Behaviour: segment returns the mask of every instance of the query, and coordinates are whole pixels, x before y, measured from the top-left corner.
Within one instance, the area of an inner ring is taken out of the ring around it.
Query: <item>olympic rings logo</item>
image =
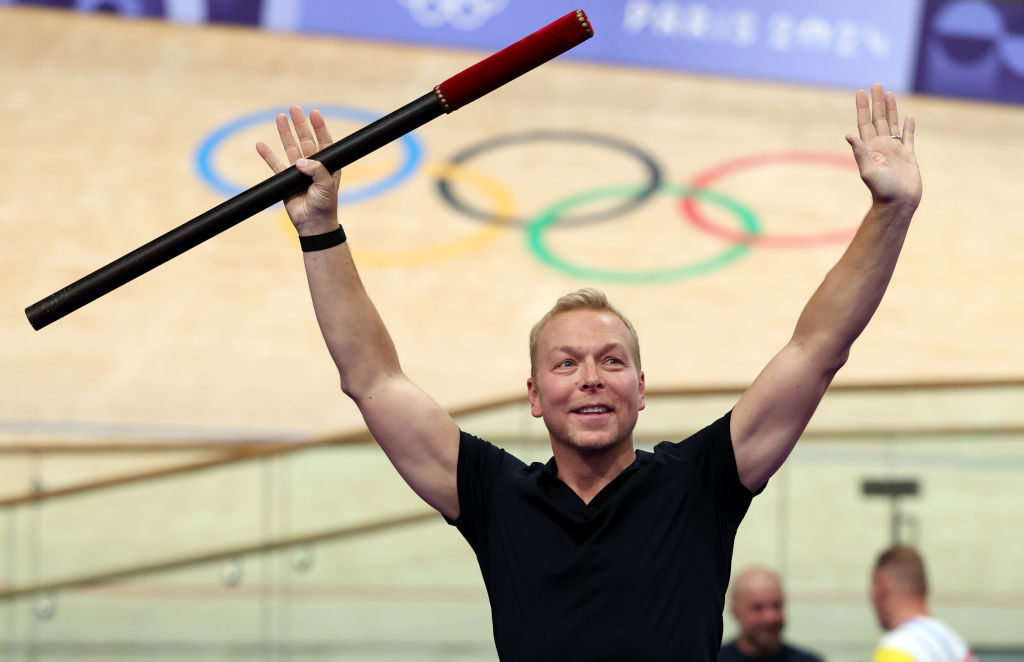
[[[780,164],[857,168],[852,156],[814,152],[785,152],[757,154],[726,161],[695,175],[688,184],[665,183],[658,160],[643,150],[619,138],[583,131],[530,131],[497,136],[461,150],[443,161],[423,164],[423,147],[412,133],[396,141],[401,156],[395,164],[372,173],[368,181],[341,192],[338,205],[355,205],[381,195],[400,185],[421,169],[432,179],[441,200],[463,216],[478,222],[479,228],[456,238],[405,250],[353,250],[358,264],[375,268],[420,267],[480,250],[509,230],[523,230],[526,247],[543,264],[562,273],[590,281],[633,285],[659,283],[704,275],[725,266],[748,254],[752,248],[777,249],[805,248],[848,241],[857,228],[801,234],[767,233],[756,213],[740,201],[709,187],[736,172]],[[629,269],[587,266],[559,254],[549,236],[553,228],[568,229],[623,217],[655,197],[673,197],[681,215],[693,229],[726,245],[710,256],[662,268]],[[532,213],[517,209],[511,192],[496,179],[469,166],[471,161],[490,151],[513,148],[539,142],[580,143],[634,159],[641,165],[645,181],[604,187],[576,193]],[[195,165],[201,179],[220,193],[233,196],[243,191],[246,186],[232,181],[214,165],[216,154],[233,135],[256,124],[271,124],[277,111],[265,110],[247,114],[209,133],[195,151]],[[311,105],[321,109],[323,116],[366,124],[380,117],[371,111],[343,106]],[[703,208],[711,204],[735,218],[735,224],[720,224],[706,215]],[[474,189],[487,203],[486,208],[475,206],[458,193],[464,186]],[[290,224],[282,210],[279,224],[294,243],[298,243]],[[615,203],[596,211],[577,213],[581,207],[608,201]]]
[[[460,30],[469,31],[477,29],[489,19],[503,11],[508,4],[508,0],[398,0],[399,4],[409,10],[411,17],[419,24],[425,27],[438,27],[444,25],[450,25]]]

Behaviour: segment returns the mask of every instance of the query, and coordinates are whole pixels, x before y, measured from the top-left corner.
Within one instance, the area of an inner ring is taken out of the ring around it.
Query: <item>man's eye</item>
[[[560,361],[557,365],[557,367],[571,367],[573,364],[571,360],[567,359]]]

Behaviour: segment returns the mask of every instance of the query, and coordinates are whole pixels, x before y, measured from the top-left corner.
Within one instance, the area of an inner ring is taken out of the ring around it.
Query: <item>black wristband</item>
[[[347,238],[341,224],[336,229],[325,233],[315,235],[299,236],[299,239],[302,252],[308,252],[319,251],[339,245],[345,242]]]

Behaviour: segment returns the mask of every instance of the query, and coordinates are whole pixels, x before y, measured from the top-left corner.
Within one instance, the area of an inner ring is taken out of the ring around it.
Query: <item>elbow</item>
[[[358,403],[364,396],[367,392],[369,388],[364,378],[360,378],[358,374],[342,369],[340,365],[338,370],[339,380],[339,386],[343,394],[352,400]]]
[[[353,387],[350,381],[345,379],[343,375],[339,380],[340,384],[340,389],[345,396],[354,401],[358,402],[359,396],[359,390]]]
[[[372,392],[373,386],[371,381],[364,379],[356,379],[349,375],[342,373],[339,380],[342,393],[357,404],[363,400]]]
[[[339,382],[342,393],[358,405],[373,397],[380,389],[385,388],[390,381],[401,375],[401,371],[396,372],[389,370],[350,372],[339,370]]]
[[[835,376],[843,366],[845,366],[850,357],[850,347],[848,346],[843,349],[836,352],[827,360],[823,362],[825,367],[825,372],[829,379]]]
[[[819,328],[800,333],[800,328],[794,336],[793,340],[815,363],[829,369],[834,373],[843,367],[849,359],[852,346],[859,333],[853,333],[848,329]]]
[[[799,338],[794,338],[794,345],[799,348],[806,362],[813,366],[814,371],[820,374],[825,381],[829,382],[850,359],[851,343],[837,343],[825,338],[816,343],[812,338],[802,342]]]

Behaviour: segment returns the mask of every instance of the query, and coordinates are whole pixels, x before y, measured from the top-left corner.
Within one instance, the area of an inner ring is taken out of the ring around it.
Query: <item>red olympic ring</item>
[[[695,197],[687,195],[681,199],[681,207],[687,218],[700,230],[727,241],[768,248],[796,248],[849,241],[856,231],[856,227],[815,234],[779,234],[761,233],[753,234],[718,225],[701,214]],[[791,151],[755,154],[727,161],[697,174],[691,182],[693,188],[702,189],[725,176],[747,169],[768,164],[787,163],[804,163],[857,168],[856,162],[852,156],[832,153]]]

